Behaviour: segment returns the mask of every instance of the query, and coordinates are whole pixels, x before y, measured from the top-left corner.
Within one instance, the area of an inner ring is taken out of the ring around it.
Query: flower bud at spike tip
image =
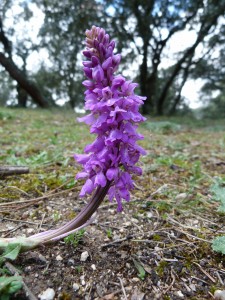
[[[90,126],[90,132],[97,135],[96,141],[85,147],[85,153],[81,159],[77,155],[77,161],[83,166],[83,170],[77,176],[77,178],[86,178],[86,182],[81,192],[80,197],[89,194],[98,186],[104,187],[107,181],[111,181],[108,195],[111,202],[114,198],[118,204],[118,211],[122,211],[122,199],[129,201],[130,197],[130,190],[134,187],[132,176],[141,174],[141,168],[136,166],[141,155],[146,153],[136,142],[144,138],[137,131],[137,124],[146,120],[138,111],[145,98],[134,94],[134,90],[138,84],[126,80],[123,76],[114,74],[120,62],[121,58],[121,54],[114,54],[115,43],[103,29],[95,26],[86,31],[86,48],[83,54],[87,59],[84,65],[84,72],[88,79],[82,83],[86,87],[85,98],[85,108],[91,112],[88,116],[80,119]],[[92,79],[89,78],[92,73]]]

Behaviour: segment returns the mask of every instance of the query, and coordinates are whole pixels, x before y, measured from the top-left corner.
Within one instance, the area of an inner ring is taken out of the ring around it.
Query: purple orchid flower
[[[83,166],[83,170],[76,175],[77,179],[87,179],[81,190],[80,195],[82,197],[95,191],[90,201],[75,218],[57,229],[46,231],[29,237],[5,238],[0,239],[0,250],[4,251],[9,245],[20,245],[20,251],[25,251],[36,247],[39,245],[59,240],[76,231],[90,224],[93,220],[93,215],[107,194],[110,201],[116,200],[118,205],[118,211],[122,211],[122,199],[130,201],[130,192],[134,187],[132,176],[142,174],[141,168],[136,165],[141,155],[145,154],[144,149],[137,144],[137,141],[143,139],[143,136],[137,133],[138,124],[146,120],[139,112],[139,108],[143,103],[146,98],[134,94],[134,90],[138,84],[126,80],[122,75],[113,75],[118,68],[121,58],[120,54],[114,54],[115,42],[110,40],[109,35],[105,33],[104,29],[93,26],[91,29],[86,31],[86,49],[83,53],[87,60],[83,62],[84,67],[83,69],[87,79],[82,83],[86,87],[85,98],[85,108],[92,113],[78,120],[90,125],[90,132],[97,135],[96,140],[84,148],[85,154],[75,154],[76,161]]]
[[[92,112],[88,115],[78,120],[90,125],[90,132],[97,135],[96,140],[91,144],[85,147],[85,154],[80,155],[76,154],[75,159],[83,166],[83,170],[77,174],[77,179],[86,178],[86,181],[81,191],[80,196],[91,194],[94,189],[99,186],[104,187],[110,180],[110,186],[108,192],[110,201],[116,199],[118,206],[118,211],[122,211],[122,199],[129,201],[130,197],[130,190],[134,188],[132,176],[135,174],[141,175],[141,169],[135,166],[141,155],[145,154],[145,150],[136,144],[137,141],[143,139],[143,136],[137,133],[137,124],[146,120],[139,112],[139,108],[146,98],[134,94],[134,90],[138,84],[126,80],[123,76],[114,74],[118,67],[121,59],[120,54],[114,54],[115,42],[110,40],[109,35],[105,33],[104,29],[93,26],[91,29],[86,31],[86,49],[83,53],[87,60],[83,62],[84,68],[84,72],[87,78],[82,84],[86,87],[85,96],[85,108]]]

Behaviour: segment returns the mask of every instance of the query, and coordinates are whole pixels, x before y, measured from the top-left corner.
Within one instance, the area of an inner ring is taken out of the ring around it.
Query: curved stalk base
[[[15,247],[18,245],[20,248],[20,252],[24,252],[32,249],[42,244],[50,243],[61,239],[81,229],[82,228],[87,226],[93,222],[94,218],[93,214],[94,214],[104,199],[109,189],[111,182],[108,181],[105,187],[98,187],[95,192],[91,199],[88,203],[75,218],[65,224],[59,228],[54,230],[50,230],[27,237],[4,238],[0,238],[0,251],[3,252],[10,246]]]

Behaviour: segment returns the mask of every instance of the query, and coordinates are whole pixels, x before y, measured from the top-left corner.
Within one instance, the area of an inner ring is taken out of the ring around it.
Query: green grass
[[[136,176],[135,181],[137,187],[132,193],[133,199],[139,200],[123,206],[129,209],[129,215],[139,220],[148,220],[149,213],[157,211],[157,219],[162,221],[162,227],[169,228],[176,225],[170,223],[170,218],[179,220],[182,225],[185,218],[204,220],[211,220],[216,229],[220,230],[222,217],[218,211],[219,206],[224,204],[224,199],[220,196],[224,189],[224,184],[215,186],[215,182],[224,183],[225,179],[224,171],[225,151],[225,120],[196,120],[185,118],[149,118],[148,122],[140,125],[140,131],[146,138],[139,143],[147,150],[147,155],[141,158],[140,164],[143,169],[143,176]],[[80,167],[73,158],[74,153],[82,153],[85,146],[93,141],[95,135],[90,135],[88,127],[76,121],[77,115],[71,111],[49,110],[11,109],[1,108],[0,117],[0,165],[23,165],[29,167],[31,173],[20,176],[12,176],[0,181],[0,202],[17,200],[23,197],[29,199],[41,196],[53,190],[69,189],[75,186],[75,194],[79,195],[80,187],[74,178]],[[45,208],[40,205],[30,216],[32,221],[34,216],[40,214],[39,219],[45,212],[50,221],[57,222],[64,218],[72,218],[75,214],[72,206],[67,208],[66,217],[60,207],[51,211],[50,216]],[[214,229],[207,227],[211,223],[203,223],[200,228],[191,228],[190,234],[206,240],[211,241],[217,235]],[[198,257],[213,257],[210,243],[204,248],[204,241],[197,241],[194,256],[187,252],[187,259],[196,261],[196,252]],[[138,261],[132,261],[138,276],[144,283],[148,277],[145,266]],[[64,239],[67,244],[76,247],[82,240],[84,232],[79,232]],[[159,276],[164,277],[167,266],[163,259],[158,266],[157,271]],[[224,239],[219,239],[214,247],[218,250],[224,249]],[[152,237],[155,243],[164,237],[156,234]],[[106,232],[107,237],[112,239],[112,231],[109,227]],[[82,267],[76,266],[77,273],[83,272]],[[182,236],[182,240],[191,238]],[[29,194],[27,195],[21,194],[21,191]],[[17,216],[20,220],[20,210]],[[210,188],[214,185],[214,189]]]

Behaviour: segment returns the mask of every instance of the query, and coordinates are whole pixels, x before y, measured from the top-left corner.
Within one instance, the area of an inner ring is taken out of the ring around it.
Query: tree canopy
[[[6,0],[0,12],[0,75],[4,80],[4,88],[0,94],[0,103],[4,104],[17,94],[17,105],[26,106],[30,102],[42,107],[47,107],[61,103],[68,103],[71,108],[79,106],[83,99],[81,82],[83,78],[81,58],[81,53],[84,46],[84,31],[94,25],[104,27],[117,42],[117,50],[123,54],[121,71],[139,82],[140,94],[148,96],[143,109],[144,114],[173,114],[187,106],[182,91],[188,80],[199,78],[204,82],[202,94],[209,95],[208,90],[212,91],[209,102],[217,106],[222,105],[224,97],[223,77],[224,69],[219,67],[223,64],[224,26],[225,0],[191,0],[187,1],[179,0],[86,0],[66,1],[32,0],[28,2],[23,0],[10,1]],[[32,28],[37,23],[39,27],[37,35],[32,37]],[[32,57],[38,57],[39,61],[34,63],[34,68],[28,66],[33,64]],[[40,21],[34,21],[34,15],[40,16]],[[190,42],[185,41],[188,35],[192,37]],[[211,54],[217,52],[217,56]]]

